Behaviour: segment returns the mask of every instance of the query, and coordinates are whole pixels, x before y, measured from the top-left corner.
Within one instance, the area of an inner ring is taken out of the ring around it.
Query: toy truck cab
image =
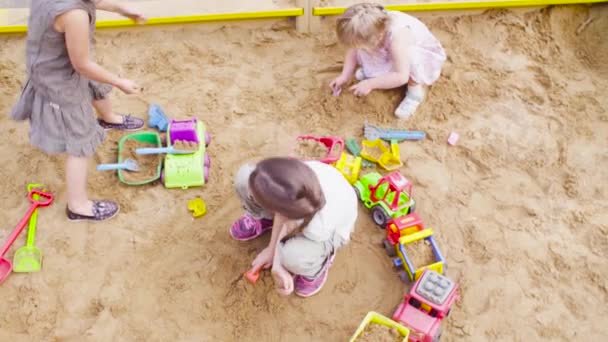
[[[366,207],[371,209],[374,222],[383,229],[390,219],[406,215],[415,211],[415,203],[412,197],[412,183],[397,171],[394,171],[383,177],[379,173],[373,172],[367,174],[357,181],[354,186],[358,196]]]
[[[400,322],[410,329],[409,341],[424,342],[435,342],[439,341],[441,334],[441,323],[449,314],[451,308],[458,297],[458,285],[449,278],[431,270],[426,270],[414,285],[410,291],[406,296],[403,303],[399,305],[392,317],[396,322]]]
[[[424,225],[422,221],[419,217],[417,213],[412,213],[405,216],[401,216],[393,219],[389,221],[386,227],[387,236],[387,240],[391,245],[391,247],[398,243],[400,237],[411,234],[424,229]]]

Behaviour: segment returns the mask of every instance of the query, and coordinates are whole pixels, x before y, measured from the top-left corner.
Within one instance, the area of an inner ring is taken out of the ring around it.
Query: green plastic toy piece
[[[196,130],[200,143],[196,152],[189,154],[169,154],[165,156],[164,169],[164,183],[166,188],[179,188],[186,189],[191,187],[202,186],[206,183],[205,176],[205,164],[206,144],[205,146],[206,127],[202,121],[197,120],[196,126]],[[167,142],[171,142],[171,124],[167,132]]]
[[[123,163],[122,152],[124,148],[124,144],[129,140],[134,140],[143,143],[148,143],[154,145],[158,147],[162,147],[161,139],[158,133],[154,132],[136,132],[123,136],[120,140],[118,146],[118,163]],[[124,174],[129,171],[118,169],[118,177],[121,182],[128,185],[141,185],[150,183],[160,179],[162,162],[159,158],[159,161],[156,167],[156,171],[153,176],[148,179],[136,182],[131,182],[124,179]]]
[[[345,144],[350,153],[354,155],[356,157],[360,157],[361,150],[357,142],[354,138],[348,138],[345,142]],[[371,162],[363,158],[362,162],[362,166],[367,168],[372,167],[375,165]]]

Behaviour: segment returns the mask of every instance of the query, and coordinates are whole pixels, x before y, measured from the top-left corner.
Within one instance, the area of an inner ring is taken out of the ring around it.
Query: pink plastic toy
[[[455,132],[451,132],[448,138],[448,143],[451,145],[455,145],[459,139],[459,134]]]
[[[326,157],[320,160],[322,162],[328,164],[332,164],[338,161],[344,149],[344,141],[342,138],[333,136],[334,137],[318,137],[310,135],[301,135],[297,137],[297,140],[314,140],[319,142],[325,145],[328,149],[328,153]]]
[[[420,342],[435,342],[439,341],[441,334],[441,323],[449,314],[451,307],[457,299],[459,289],[457,284],[450,279],[434,271],[426,269],[418,280],[406,296],[404,301],[396,310],[392,317],[394,321],[399,322],[410,329],[409,341]]]

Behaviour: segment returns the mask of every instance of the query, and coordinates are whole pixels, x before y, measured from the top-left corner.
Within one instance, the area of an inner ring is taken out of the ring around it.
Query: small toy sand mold
[[[387,326],[381,324],[371,323],[363,331],[361,335],[357,338],[356,342],[399,342],[403,341],[403,337],[396,328]]]

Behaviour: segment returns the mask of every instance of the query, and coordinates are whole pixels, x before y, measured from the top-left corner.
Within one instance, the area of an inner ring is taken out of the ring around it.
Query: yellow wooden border
[[[291,8],[286,9],[263,11],[247,12],[225,13],[206,14],[168,17],[150,18],[144,26],[166,25],[173,24],[182,24],[206,22],[220,21],[241,20],[279,18],[296,17],[304,15],[304,8]],[[99,28],[118,28],[140,26],[131,20],[126,19],[122,20],[108,20],[98,21],[96,27]],[[14,34],[27,32],[27,25],[13,25],[11,26],[0,26],[0,34]]]
[[[457,10],[471,10],[480,9],[503,8],[530,7],[557,5],[565,5],[584,4],[608,2],[608,0],[513,0],[507,1],[489,1],[467,2],[437,3],[417,3],[401,5],[388,5],[384,7],[388,10],[401,11],[407,12],[422,11]],[[312,12],[313,16],[326,16],[339,15],[345,11],[346,7],[314,7]]]

